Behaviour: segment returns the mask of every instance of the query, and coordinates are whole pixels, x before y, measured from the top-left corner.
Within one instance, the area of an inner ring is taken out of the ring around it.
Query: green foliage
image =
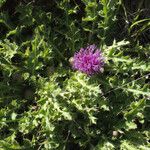
[[[149,112],[150,100],[150,61],[150,44],[146,42],[142,43],[141,38],[147,35],[149,27],[149,18],[141,14],[144,10],[146,1],[138,3],[137,7],[137,11],[132,12],[124,0],[109,0],[93,1],[85,0],[79,1],[75,0],[41,1],[7,1],[0,1],[1,12],[0,13],[0,117],[0,149],[4,150],[15,149],[30,149],[71,150],[75,149],[88,150],[130,150],[134,149],[143,150],[148,150],[150,147],[149,139],[150,135],[149,128],[150,116]],[[93,43],[97,44],[101,49],[105,58],[104,72],[92,76],[88,76],[71,68],[69,60],[80,48]],[[124,37],[119,30],[120,24],[123,21],[127,23],[121,24],[122,30],[128,34]],[[14,3],[13,7],[10,8],[10,3]],[[119,18],[120,14],[125,20]],[[129,14],[133,13],[133,19]]]
[[[0,7],[2,7],[2,5],[7,1],[5,0],[0,0]]]

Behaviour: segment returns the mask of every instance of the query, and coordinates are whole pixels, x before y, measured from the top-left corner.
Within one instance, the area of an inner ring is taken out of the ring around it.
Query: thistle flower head
[[[72,65],[73,69],[78,70],[85,73],[89,75],[92,75],[101,71],[102,71],[104,64],[104,57],[103,57],[101,52],[100,49],[99,49],[94,45],[90,45],[85,48],[81,48],[79,52],[75,53],[74,57],[73,55]]]

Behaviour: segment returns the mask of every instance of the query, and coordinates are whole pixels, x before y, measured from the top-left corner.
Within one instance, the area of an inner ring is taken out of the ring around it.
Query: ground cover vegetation
[[[0,149],[5,150],[14,150],[18,149],[33,150],[136,150],[150,150],[150,42],[150,4],[149,0],[49,0],[0,0]],[[96,51],[90,50],[94,48],[97,47]],[[87,52],[88,47],[92,48]]]

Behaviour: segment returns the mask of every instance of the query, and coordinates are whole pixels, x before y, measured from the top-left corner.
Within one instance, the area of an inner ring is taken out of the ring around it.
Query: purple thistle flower
[[[104,62],[104,57],[103,57],[101,52],[100,49],[99,49],[94,45],[90,45],[85,48],[81,48],[79,52],[75,53],[75,54],[72,61],[72,65],[73,69],[78,70],[85,73],[89,75],[93,75],[95,73],[101,72],[103,70]]]

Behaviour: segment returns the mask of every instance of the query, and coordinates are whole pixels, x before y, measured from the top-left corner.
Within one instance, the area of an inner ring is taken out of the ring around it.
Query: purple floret
[[[73,61],[72,63],[73,69],[78,70],[85,73],[89,75],[92,75],[101,71],[102,71],[104,64],[104,57],[103,57],[101,52],[100,49],[99,49],[94,45],[90,45],[86,48],[81,48],[79,52],[75,53],[74,58],[73,56]]]

